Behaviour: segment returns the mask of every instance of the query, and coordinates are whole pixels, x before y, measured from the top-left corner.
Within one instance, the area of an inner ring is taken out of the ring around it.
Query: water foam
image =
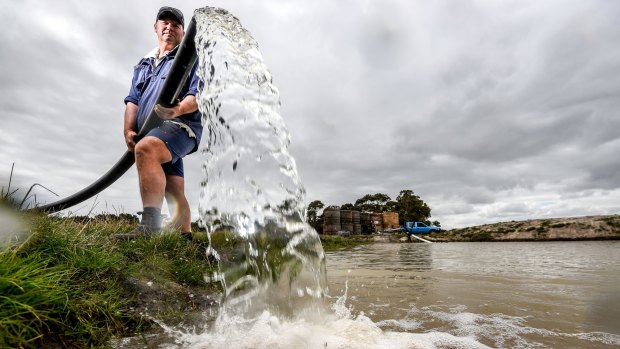
[[[332,301],[331,310],[318,316],[312,313],[306,314],[301,313],[289,318],[283,318],[267,311],[254,319],[250,320],[242,316],[231,317],[207,330],[200,332],[165,328],[174,339],[174,343],[167,344],[159,347],[170,349],[190,348],[205,349],[226,347],[245,348],[380,348],[421,348],[428,349],[451,348],[473,349],[486,348],[519,348],[528,349],[553,347],[569,338],[574,345],[576,339],[581,340],[581,347],[589,347],[601,344],[612,347],[620,345],[620,336],[602,332],[578,333],[566,333],[527,326],[526,318],[496,314],[478,314],[469,312],[465,306],[432,306],[420,308],[412,306],[405,318],[374,321],[362,312],[356,312],[348,296],[349,291],[345,281],[344,294]]]
[[[168,329],[175,337],[175,343],[162,346],[167,349],[189,348],[194,349],[205,349],[229,347],[254,349],[271,348],[326,348],[349,349],[357,348],[364,349],[400,349],[436,349],[441,348],[486,349],[491,348],[479,342],[471,336],[459,336],[444,332],[433,331],[424,333],[413,333],[398,331],[385,331],[381,325],[400,322],[397,320],[376,323],[362,314],[354,315],[350,306],[346,305],[346,294],[337,299],[332,305],[333,312],[316,317],[301,314],[293,319],[283,319],[266,311],[252,321],[247,321],[242,317],[230,318],[228,323],[200,334],[180,332],[176,330]]]

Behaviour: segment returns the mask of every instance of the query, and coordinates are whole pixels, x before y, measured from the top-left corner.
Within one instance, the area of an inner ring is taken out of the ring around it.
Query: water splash
[[[174,343],[161,344],[158,348],[171,349],[201,349],[230,347],[251,349],[264,348],[272,348],[363,349],[428,349],[451,348],[474,349],[489,349],[490,347],[469,336],[459,336],[444,332],[411,333],[403,331],[388,331],[379,323],[375,323],[362,313],[355,315],[347,304],[347,293],[337,298],[332,305],[332,312],[323,314],[317,322],[312,317],[302,316],[292,319],[283,319],[265,310],[250,322],[239,316],[227,322],[227,326],[219,326],[210,331],[199,333],[187,333],[162,325],[168,334],[174,339]],[[406,320],[392,320],[397,324]]]
[[[295,162],[288,150],[290,136],[279,112],[280,104],[279,92],[273,84],[271,75],[261,56],[256,42],[247,30],[242,27],[237,19],[225,10],[207,7],[195,11],[197,26],[196,44],[199,58],[198,74],[203,82],[197,98],[208,140],[201,150],[204,155],[204,179],[199,208],[202,221],[210,233],[210,251],[219,261],[219,272],[206,278],[220,281],[224,287],[225,297],[222,316],[242,313],[247,318],[257,318],[266,311],[279,315],[290,316],[302,305],[320,300],[325,292],[324,255],[318,234],[305,222],[304,188],[297,173]]]

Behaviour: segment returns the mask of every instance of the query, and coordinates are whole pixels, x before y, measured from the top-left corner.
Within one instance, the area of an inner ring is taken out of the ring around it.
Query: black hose
[[[171,107],[176,104],[180,91],[185,83],[189,74],[197,59],[196,50],[194,40],[196,32],[196,25],[195,20],[193,17],[187,28],[184,38],[179,47],[167,77],[159,94],[156,103],[166,107]],[[32,208],[31,210],[37,210],[49,213],[53,213],[71,207],[92,197],[105,189],[117,180],[134,164],[135,160],[134,153],[127,151],[113,167],[100,178],[89,186],[78,192],[70,196],[49,204]],[[163,120],[158,117],[154,111],[151,111],[145,123],[135,138],[136,142],[142,138],[152,129],[162,124]]]

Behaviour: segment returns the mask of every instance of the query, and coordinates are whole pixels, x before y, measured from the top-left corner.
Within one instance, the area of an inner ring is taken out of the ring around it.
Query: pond
[[[471,338],[490,347],[511,348],[610,348],[620,346],[620,242],[548,242],[397,244],[376,244],[359,247],[352,250],[327,253],[328,278],[332,295],[347,292],[347,301],[354,313],[363,313],[385,331],[424,333],[436,332]]]
[[[149,348],[408,348],[618,348],[620,341],[620,242],[593,241],[589,242],[514,242],[492,243],[378,243],[326,253],[328,292],[324,308],[317,311],[300,310],[295,318],[281,318],[267,311],[254,319],[234,318],[218,330],[213,329],[214,313],[200,315],[202,326],[168,327],[162,323],[167,332],[149,335],[145,338],[124,339],[115,347]],[[195,319],[197,314],[187,314]]]

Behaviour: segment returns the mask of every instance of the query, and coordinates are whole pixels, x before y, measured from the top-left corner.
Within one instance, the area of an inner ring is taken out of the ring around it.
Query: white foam
[[[177,339],[176,347],[170,345],[166,348],[189,348],[196,349],[219,348],[251,348],[255,349],[266,348],[334,348],[342,349],[355,348],[363,349],[368,348],[414,348],[431,349],[448,347],[453,348],[490,348],[469,337],[460,337],[441,332],[415,333],[382,331],[379,326],[364,316],[359,316],[354,319],[341,318],[331,315],[321,323],[298,319],[290,321],[282,321],[265,311],[253,324],[244,323],[231,323],[227,326],[220,326],[218,331],[199,334],[184,334]]]
[[[338,349],[361,348],[429,349],[448,348],[467,349],[490,348],[547,348],[550,342],[566,339],[584,341],[579,345],[586,347],[595,343],[620,347],[620,335],[601,332],[577,333],[565,333],[527,326],[525,318],[496,314],[485,315],[468,312],[466,307],[458,306],[442,311],[439,306],[426,307],[421,309],[412,306],[405,319],[388,319],[374,322],[362,313],[356,314],[351,304],[347,305],[347,288],[345,283],[345,293],[331,304],[330,309],[300,311],[294,319],[282,319],[266,310],[256,318],[248,320],[241,316],[220,317],[212,327],[203,333],[188,332],[163,326],[172,337],[176,338],[176,342],[160,347],[164,349],[257,348],[334,348]]]
[[[416,329],[420,327],[421,323],[418,321],[410,319],[394,320],[396,319],[386,319],[388,320],[383,320],[376,323],[378,327],[385,328],[394,328],[399,329],[405,331],[411,331]]]
[[[588,333],[579,333],[570,335],[570,336],[585,340],[592,342],[597,342],[609,345],[613,345],[619,347],[620,347],[620,335],[607,333],[603,332],[592,332]]]
[[[420,326],[420,322],[411,319],[393,320],[386,320],[375,323],[363,314],[354,315],[352,307],[346,304],[347,298],[347,288],[345,283],[345,293],[330,306],[331,310],[315,311],[316,309],[300,312],[296,318],[285,320],[278,318],[268,311],[264,311],[257,319],[248,320],[240,316],[219,317],[215,324],[207,331],[200,334],[184,332],[164,326],[168,333],[176,337],[176,343],[167,345],[164,349],[189,348],[193,349],[228,348],[251,348],[255,349],[268,348],[335,348],[339,349],[360,348],[386,349],[413,348],[429,349],[444,348],[458,348],[466,349],[489,348],[471,336],[461,336],[435,331],[423,333],[404,332],[414,330]],[[397,328],[402,331],[385,331],[381,327]]]

